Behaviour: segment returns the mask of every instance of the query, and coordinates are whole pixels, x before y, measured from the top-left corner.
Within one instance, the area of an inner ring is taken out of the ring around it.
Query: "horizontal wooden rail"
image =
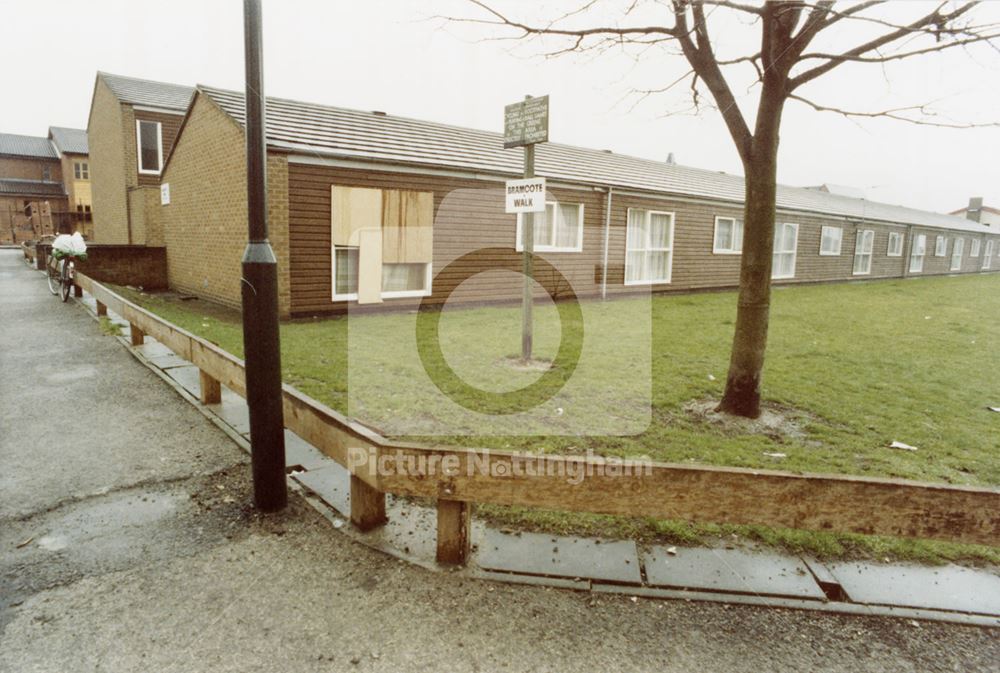
[[[284,425],[349,470],[352,476],[352,520],[364,529],[384,521],[384,493],[421,496],[438,499],[438,560],[463,563],[468,545],[468,503],[486,503],[701,522],[751,524],[833,532],[846,532],[922,538],[1000,546],[1000,490],[841,475],[797,474],[777,471],[635,462],[624,465],[611,459],[549,455],[530,455],[455,447],[423,446],[391,440],[284,384],[283,388]],[[163,320],[80,273],[76,282],[99,302],[198,367],[204,375],[245,397],[244,362],[213,344]]]

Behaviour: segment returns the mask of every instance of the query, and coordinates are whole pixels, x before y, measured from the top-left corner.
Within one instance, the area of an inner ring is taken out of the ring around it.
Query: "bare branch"
[[[945,128],[962,129],[996,127],[1000,127],[1000,122],[964,123],[931,120],[927,117],[940,117],[939,113],[930,109],[928,104],[908,106],[873,112],[850,111],[835,107],[821,105],[797,94],[790,94],[788,98],[802,103],[820,112],[832,112],[848,118],[884,118],[918,125]],[[914,112],[925,118],[907,116],[900,113]]]
[[[913,22],[848,50],[841,54],[834,54],[825,62],[801,73],[790,80],[788,90],[792,91],[803,84],[812,80],[857,57],[861,57],[878,49],[910,35],[916,30],[926,26],[946,26],[950,22],[971,10],[978,3],[974,0],[961,5],[951,12],[942,13],[943,3],[934,10]],[[940,44],[938,51],[946,46]]]

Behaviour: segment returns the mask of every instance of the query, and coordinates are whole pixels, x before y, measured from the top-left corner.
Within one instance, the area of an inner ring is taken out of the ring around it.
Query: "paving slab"
[[[192,365],[184,367],[177,367],[166,370],[165,373],[183,387],[183,388],[196,397],[200,397],[200,375],[198,367]]]
[[[191,362],[181,357],[171,353],[171,354],[148,358],[148,361],[156,367],[162,370],[165,370],[176,367],[190,366]]]
[[[146,336],[145,342],[141,345],[135,347],[136,350],[146,358],[150,360],[157,357],[171,355],[175,355],[173,351],[164,344]]]
[[[760,595],[783,596],[824,600],[825,594],[804,563],[795,557],[736,549],[714,549],[655,546],[642,555],[648,584],[654,586],[694,589]]]
[[[287,466],[299,466],[304,470],[310,470],[337,465],[335,461],[322,453],[315,447],[301,438],[291,430],[285,429],[285,449]]]
[[[206,405],[214,414],[230,426],[239,434],[246,435],[249,431],[249,412],[248,407],[244,399],[226,387],[222,387],[221,394],[221,403]]]
[[[332,465],[304,472],[297,472],[292,475],[294,479],[314,493],[321,499],[344,516],[350,516],[350,476],[346,469],[333,462]]]
[[[832,575],[838,580],[851,601],[860,603],[955,611],[1000,616],[1000,578],[992,572],[952,565],[935,567],[859,562],[827,563]]]
[[[642,584],[638,552],[634,541],[605,541],[596,539],[560,537],[534,533],[509,534],[490,528],[485,531],[474,560],[479,567],[490,570],[597,580],[631,584]]]

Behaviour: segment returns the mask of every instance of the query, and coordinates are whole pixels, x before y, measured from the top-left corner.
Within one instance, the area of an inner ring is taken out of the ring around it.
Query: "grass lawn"
[[[487,426],[430,387],[413,347],[417,338],[427,338],[428,328],[411,314],[370,315],[288,322],[281,329],[284,379],[324,403],[378,427],[405,430],[391,434],[467,445],[569,453],[590,449],[611,456],[645,455],[661,461],[894,477],[957,484],[1000,486],[1000,415],[986,409],[1000,404],[1000,274],[782,288],[774,290],[764,392],[768,405],[791,421],[792,432],[747,432],[691,412],[690,402],[720,397],[726,373],[735,312],[735,294],[720,293],[585,303],[582,357],[570,383],[577,379],[602,386],[599,396],[568,388],[533,415],[518,418],[518,432],[504,432],[510,425]],[[828,556],[852,552],[926,559],[976,558],[1000,563],[1000,549],[738,527],[691,526],[674,522],[638,521],[484,507],[489,516],[530,526],[584,532],[616,530],[645,537],[684,542],[707,535],[738,535]],[[494,392],[516,390],[542,375],[503,365],[520,348],[519,307],[448,310],[441,314],[440,333],[444,360],[466,381]],[[170,321],[242,355],[242,336],[237,314],[204,302],[144,295],[122,288],[122,292]],[[543,358],[556,359],[562,309],[549,305],[537,308],[536,352]],[[571,433],[573,423],[608,422],[610,435]],[[894,439],[918,447],[914,452],[887,448]],[[442,437],[439,427],[458,429]],[[645,396],[652,404],[632,404]],[[640,429],[636,435],[614,430]],[[516,405],[517,393],[505,397]]]

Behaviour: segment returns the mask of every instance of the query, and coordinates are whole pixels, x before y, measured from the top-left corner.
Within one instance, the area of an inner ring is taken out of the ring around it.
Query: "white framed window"
[[[386,298],[411,297],[425,296],[430,294],[431,286],[431,263],[382,263],[382,282],[381,297]]]
[[[899,257],[903,255],[904,233],[894,231],[889,233],[888,241],[887,254],[888,257]]]
[[[639,285],[671,282],[672,268],[672,251],[674,227],[674,213],[629,208],[627,217],[625,276],[625,285]]]
[[[843,231],[842,227],[826,226],[821,226],[821,242],[819,255],[824,256],[838,256],[841,254]]]
[[[980,256],[981,240],[977,238],[973,238],[971,242],[970,249],[970,257],[976,258]]]
[[[926,253],[926,235],[920,234],[913,239],[909,265],[909,273],[915,273],[922,272],[924,257]]]
[[[89,162],[74,162],[74,175],[75,179],[80,180],[89,180]]]
[[[715,219],[715,227],[713,243],[713,254],[741,254],[742,248],[744,226],[742,220],[734,218],[717,216]]]
[[[546,202],[546,212],[533,214],[534,252],[578,252],[582,250],[584,205],[554,202]],[[516,232],[515,250],[523,251],[522,222],[522,215],[518,213]]]
[[[983,257],[983,262],[982,269],[991,269],[992,258],[994,249],[994,240],[987,240],[985,246]]]
[[[144,120],[136,120],[136,139],[138,170],[140,174],[159,174],[162,167],[162,126],[160,122]]]
[[[951,265],[950,270],[953,271],[961,270],[965,239],[961,238],[956,238],[953,243],[952,250]]]
[[[855,254],[853,272],[854,275],[867,275],[871,273],[875,232],[872,230],[858,230],[856,237]]]
[[[431,292],[432,280],[431,275],[432,265],[428,263],[382,263],[381,298],[395,298],[428,296]],[[336,246],[334,250],[333,263],[333,301],[352,301],[358,299],[359,270],[360,257],[359,248],[351,246]]]
[[[797,245],[798,224],[788,223],[780,223],[775,226],[772,267],[772,279],[787,279],[794,278],[796,265]]]
[[[942,257],[946,256],[947,248],[947,239],[943,236],[937,236],[935,243],[935,250],[934,255],[937,257]]]
[[[359,247],[336,246],[334,250],[332,263],[333,289],[333,300],[358,300]]]

